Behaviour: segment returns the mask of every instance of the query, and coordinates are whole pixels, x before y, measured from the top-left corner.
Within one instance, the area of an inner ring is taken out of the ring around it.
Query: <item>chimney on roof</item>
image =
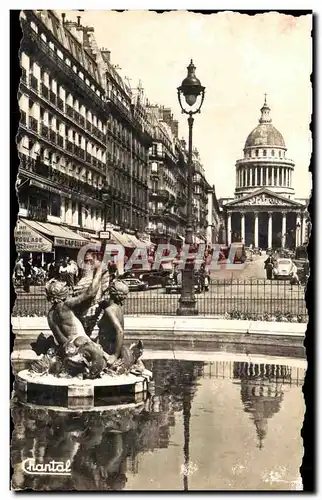
[[[101,51],[102,56],[105,61],[110,62],[111,58],[110,55],[111,57],[111,51],[105,48],[102,48]]]
[[[81,16],[77,16],[77,25],[80,26],[80,24]]]
[[[64,13],[61,14],[62,19],[62,23],[65,24],[65,22],[66,14]]]

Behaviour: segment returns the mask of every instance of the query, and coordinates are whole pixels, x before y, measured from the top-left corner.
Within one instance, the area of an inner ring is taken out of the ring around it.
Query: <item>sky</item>
[[[181,114],[176,90],[187,74],[186,68],[192,58],[196,67],[196,74],[206,89],[205,99],[200,115],[195,115],[193,143],[199,150],[208,182],[215,185],[217,198],[233,196],[235,185],[235,164],[237,159],[242,158],[244,144],[247,136],[258,123],[265,92],[271,111],[272,123],[282,134],[288,149],[287,156],[295,162],[293,186],[297,197],[309,197],[311,186],[309,167],[312,149],[310,127],[312,107],[312,93],[310,79],[312,63],[311,15],[297,17],[273,12],[251,16],[230,11],[207,15],[181,11],[159,14],[147,11],[128,11],[124,12],[89,10],[83,12],[65,11],[67,19],[76,20],[76,15],[81,15],[81,24],[95,27],[95,37],[99,47],[104,47],[111,51],[111,62],[120,67],[119,73],[130,78],[131,86],[136,87],[141,79],[146,98],[152,103],[171,107],[174,115],[179,121],[179,137],[188,138],[188,127],[185,115]]]

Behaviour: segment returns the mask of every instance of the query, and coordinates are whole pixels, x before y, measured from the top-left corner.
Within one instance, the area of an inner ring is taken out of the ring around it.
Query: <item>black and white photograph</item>
[[[303,438],[301,433],[306,411],[303,387],[307,370],[305,339],[309,316],[306,293],[310,275],[309,243],[313,230],[309,206],[313,188],[311,165],[312,158],[313,68],[312,11],[294,14],[276,10],[248,13],[226,10],[206,14],[184,10],[158,12],[151,10],[90,10],[19,10],[21,37],[19,52],[20,77],[16,87],[19,122],[15,138],[17,155],[10,167],[18,204],[12,243],[16,251],[11,277],[15,297],[10,311],[13,342],[10,356],[14,382],[9,406],[13,423],[10,454],[12,491],[53,492],[114,492],[194,492],[303,491]]]

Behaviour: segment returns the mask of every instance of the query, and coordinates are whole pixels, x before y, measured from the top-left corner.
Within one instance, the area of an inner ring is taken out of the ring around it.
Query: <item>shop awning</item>
[[[130,241],[129,236],[128,234],[119,232],[120,231],[111,230],[111,235],[113,240],[117,242],[116,243],[120,244],[125,247],[130,248],[135,248],[135,246],[131,240]]]
[[[135,246],[137,248],[147,248],[151,246],[151,243],[138,239],[135,235],[131,235],[127,234],[127,236],[132,242]]]
[[[18,220],[16,227],[14,231],[14,236],[16,247],[17,252],[43,252],[47,253],[52,252],[52,242],[21,220]]]
[[[30,220],[24,220],[25,223],[32,228],[37,231],[53,238],[54,246],[60,247],[75,248],[79,248],[88,243],[89,241],[66,227],[60,226],[53,224],[45,222],[41,222]]]

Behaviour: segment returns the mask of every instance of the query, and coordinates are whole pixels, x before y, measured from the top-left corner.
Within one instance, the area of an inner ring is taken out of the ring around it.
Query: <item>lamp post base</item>
[[[177,317],[178,316],[194,316],[198,315],[198,310],[196,304],[196,300],[193,298],[183,298],[185,299],[180,299],[179,303],[179,307],[176,312]]]

